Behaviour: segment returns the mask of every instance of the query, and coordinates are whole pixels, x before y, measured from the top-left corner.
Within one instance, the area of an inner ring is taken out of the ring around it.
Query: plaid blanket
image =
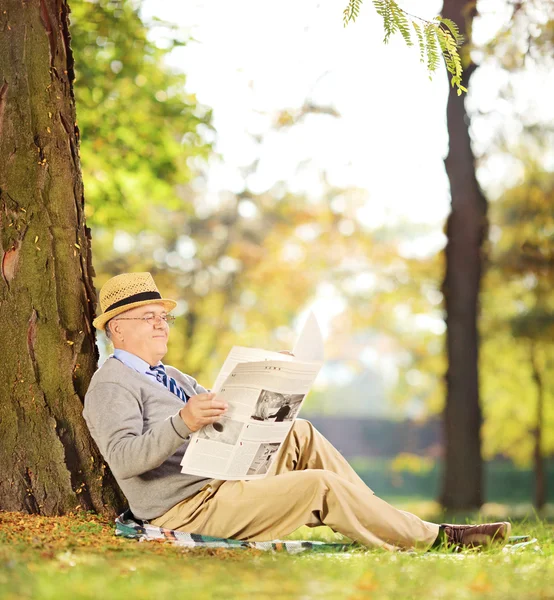
[[[191,548],[203,547],[204,548],[253,549],[276,552],[286,552],[290,554],[297,554],[306,551],[328,553],[350,552],[363,547],[355,543],[330,543],[314,541],[284,540],[276,540],[264,542],[252,542],[193,534],[161,528],[136,520],[128,510],[116,518],[116,536],[134,539],[141,541],[152,540],[165,540],[182,547]],[[504,548],[504,552],[514,552],[526,548],[541,552],[537,539],[524,535],[510,537],[507,544]]]
[[[329,553],[348,552],[361,547],[357,544],[349,543],[330,543],[314,541],[276,540],[265,542],[253,542],[220,538],[188,533],[161,528],[135,520],[126,512],[116,518],[116,536],[137,539],[141,541],[150,540],[164,540],[169,541],[178,546],[193,548],[201,547],[206,548],[216,548],[243,549],[248,548],[266,551],[281,552],[296,554],[307,551]]]

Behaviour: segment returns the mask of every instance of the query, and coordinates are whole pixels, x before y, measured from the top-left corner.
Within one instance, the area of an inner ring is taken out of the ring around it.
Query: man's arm
[[[86,396],[84,415],[92,435],[100,450],[117,479],[125,479],[141,475],[159,466],[181,446],[191,431],[178,413],[152,426],[147,432],[143,434],[143,420],[140,404],[130,391],[116,383],[98,383]]]

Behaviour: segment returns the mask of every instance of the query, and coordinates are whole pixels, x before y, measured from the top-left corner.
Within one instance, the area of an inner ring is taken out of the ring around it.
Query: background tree
[[[535,507],[540,510],[546,502],[547,490],[544,457],[554,451],[554,414],[551,400],[553,391],[551,377],[553,362],[554,305],[551,292],[554,281],[554,256],[552,250],[554,219],[552,209],[554,198],[554,180],[551,174],[529,165],[525,181],[507,191],[493,205],[492,215],[498,231],[493,243],[491,268],[484,291],[484,300],[488,315],[483,324],[484,351],[495,368],[496,376],[488,379],[484,389],[486,401],[485,451],[489,455],[501,453],[512,458],[519,464],[533,463],[535,475]]]
[[[450,144],[445,164],[451,187],[452,209],[446,225],[445,274],[442,288],[446,314],[446,353],[447,357],[446,396],[444,411],[445,457],[443,485],[441,500],[444,506],[453,509],[477,508],[483,500],[482,481],[481,434],[482,412],[479,393],[479,337],[477,321],[479,313],[479,297],[488,229],[487,218],[487,201],[477,179],[475,157],[470,136],[470,116],[459,96],[461,91],[466,91],[471,76],[476,67],[470,56],[472,26],[479,5],[461,0],[445,0],[441,17],[434,20],[435,27],[407,13],[392,0],[376,0],[372,3],[384,20],[387,40],[392,33],[399,32],[408,44],[413,44],[408,25],[410,21],[416,32],[422,60],[426,57],[428,67],[432,72],[439,64],[437,48],[440,47],[452,78],[447,110],[447,120]],[[552,43],[551,8],[540,0],[514,4],[508,26],[501,30],[490,45],[500,61],[511,64],[534,59],[537,53],[546,54]],[[345,24],[358,18],[362,0],[350,0],[344,14]],[[464,64],[463,75],[455,43],[460,41],[459,33],[467,40],[461,51]],[[437,24],[450,31],[452,37],[447,44]],[[506,45],[518,46],[515,51],[506,52]],[[454,43],[452,54],[447,50]]]
[[[70,40],[67,2],[22,3],[9,0],[3,3],[0,19],[0,268],[0,342],[3,352],[0,376],[0,508],[56,515],[79,507],[101,511],[112,509],[120,504],[121,496],[90,437],[81,415],[82,400],[97,360],[92,321],[96,299],[92,278],[89,230],[85,227],[83,187],[79,159],[79,140],[73,92],[74,66]]]
[[[476,177],[474,156],[469,132],[470,120],[463,101],[451,88],[448,99],[447,117],[449,152],[444,164],[450,183],[451,211],[446,224],[445,272],[443,286],[446,316],[446,348],[447,354],[446,393],[444,413],[444,438],[445,448],[444,471],[441,502],[447,509],[468,509],[480,507],[483,499],[480,431],[482,418],[479,396],[478,358],[479,348],[477,321],[479,310],[479,295],[484,258],[484,244],[487,234],[487,202]],[[470,41],[472,24],[477,5],[467,5],[466,0],[444,0],[443,15],[459,24],[461,34]],[[466,89],[476,65],[469,59],[468,46],[466,46],[466,63],[462,81]]]
[[[449,508],[477,507],[482,500],[482,466],[480,443],[481,403],[489,417],[485,427],[487,457],[493,448],[521,461],[529,444],[519,444],[508,450],[505,440],[513,436],[503,436],[503,426],[512,432],[517,429],[520,443],[529,432],[521,429],[521,420],[508,425],[506,418],[510,411],[489,410],[491,405],[498,407],[496,399],[488,394],[481,399],[479,392],[479,336],[477,322],[484,255],[488,235],[486,199],[477,180],[476,166],[491,157],[508,156],[513,149],[499,148],[497,142],[479,148],[480,156],[476,159],[469,133],[471,117],[480,121],[489,116],[474,110],[469,113],[452,88],[449,96],[447,116],[451,150],[445,163],[451,186],[452,212],[447,223],[446,271],[443,286],[446,312],[447,350],[446,403],[444,412],[446,455],[442,499]],[[416,318],[421,310],[429,316],[433,309],[425,299],[436,298],[435,278],[437,261],[425,260],[402,260],[404,282],[391,283],[392,291],[380,295],[380,314],[388,313],[386,332],[403,343],[410,357],[401,370],[400,385],[397,390],[398,397],[421,396],[432,412],[442,405],[442,388],[437,383],[437,374],[442,362],[436,352],[436,334],[413,329],[409,331],[396,320],[393,311],[387,309],[391,302]],[[471,36],[473,22],[479,5],[464,2],[446,1],[442,16],[459,24],[467,41],[461,53],[466,61],[462,83],[465,87],[476,66],[470,58],[470,49],[476,50],[480,59],[510,72],[521,72],[540,63],[545,69],[552,49],[552,6],[540,0],[509,5],[512,14],[485,47],[476,48]],[[529,151],[536,151],[549,128],[547,123],[530,122],[530,115],[518,115],[518,124],[523,122]],[[544,374],[538,374],[539,364],[548,370],[548,360],[537,360],[537,345],[532,343],[533,381],[524,380],[528,390],[538,384],[538,398],[544,397]],[[487,350],[483,362],[486,391],[491,390],[489,382],[505,380],[495,376],[495,368],[488,351],[492,343],[487,326]],[[512,346],[530,331],[522,324],[522,316],[515,322],[507,321],[504,328]],[[536,471],[542,478],[540,443],[540,427],[533,425]],[[499,91],[499,100],[511,102],[518,83],[510,78],[510,84]],[[398,10],[392,2],[375,3],[385,20]],[[503,309],[488,303],[486,323],[497,322]],[[496,138],[505,140],[510,128],[501,126]],[[508,277],[505,271],[495,279],[497,288]],[[360,3],[353,1],[349,5],[355,19]],[[531,229],[541,216],[528,214]],[[499,224],[503,222],[501,203],[495,215]],[[537,483],[537,497],[543,496],[544,484]],[[518,407],[525,411],[534,404],[533,400]],[[523,235],[521,222],[513,226]],[[507,349],[503,353],[513,359],[515,355]],[[541,422],[539,414],[531,422]],[[532,320],[535,316],[528,314],[525,319]],[[542,310],[540,318],[544,321],[546,316]],[[491,190],[486,193],[498,194],[498,190]],[[491,187],[502,187],[497,181]],[[516,251],[510,258],[515,260]]]
[[[114,2],[91,2],[76,0],[72,6],[71,21],[72,43],[77,60],[75,94],[79,110],[79,125],[82,132],[81,151],[84,178],[87,188],[86,216],[95,236],[120,229],[134,234],[144,230],[156,231],[165,227],[174,210],[193,212],[193,206],[183,189],[198,173],[213,151],[207,137],[213,137],[210,109],[197,102],[196,97],[186,88],[186,76],[167,67],[165,60],[173,48],[186,44],[186,39],[169,24],[157,21],[153,24],[168,31],[164,47],[159,47],[148,39],[149,26],[142,22],[136,3],[125,0]],[[94,261],[103,260],[104,245],[95,246]]]
[[[550,116],[541,110],[541,98],[525,98],[525,91],[533,80],[542,81],[552,70],[554,41],[554,5],[544,0],[533,0],[529,2],[503,5],[508,9],[506,20],[488,40],[474,48],[481,57],[479,73],[485,79],[492,70],[501,76],[502,84],[495,90],[496,102],[503,104],[503,119],[499,121],[494,111],[472,109],[476,129],[491,127],[486,145],[477,141],[477,162],[491,200],[491,263],[483,291],[483,317],[480,327],[483,340],[483,354],[480,366],[483,377],[482,402],[485,418],[483,433],[485,457],[490,458],[500,454],[509,457],[522,467],[533,463],[535,474],[535,506],[541,508],[547,497],[544,457],[552,454],[552,420],[550,404],[552,358],[548,335],[551,328],[552,308],[549,300],[552,283],[551,263],[552,187],[549,153],[553,137]],[[503,175],[490,178],[491,164],[503,164]]]

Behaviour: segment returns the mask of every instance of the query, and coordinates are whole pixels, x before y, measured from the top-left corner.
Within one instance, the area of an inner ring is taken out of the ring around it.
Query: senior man
[[[297,419],[266,478],[247,481],[223,481],[182,474],[180,464],[191,433],[219,419],[227,411],[227,405],[189,376],[161,362],[166,352],[175,301],[162,298],[150,273],[125,273],[110,279],[99,292],[103,314],[94,320],[95,328],[104,330],[114,345],[114,352],[94,375],[85,398],[84,416],[92,435],[126,497],[134,515],[157,526],[216,537],[261,541],[281,538],[303,525],[314,526],[325,525],[364,545],[388,549],[423,548],[445,544],[461,547],[486,545],[506,540],[511,528],[508,522],[477,525],[433,524],[395,508],[378,497],[362,481],[339,452],[307,421]]]

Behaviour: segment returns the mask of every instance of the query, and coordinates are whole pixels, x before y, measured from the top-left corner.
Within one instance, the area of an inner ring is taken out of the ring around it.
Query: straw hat
[[[141,273],[123,273],[108,280],[102,287],[100,293],[100,305],[103,313],[92,322],[95,328],[104,330],[106,323],[114,317],[130,309],[149,304],[162,303],[169,313],[178,304],[172,300],[162,298],[150,273],[143,272]]]

